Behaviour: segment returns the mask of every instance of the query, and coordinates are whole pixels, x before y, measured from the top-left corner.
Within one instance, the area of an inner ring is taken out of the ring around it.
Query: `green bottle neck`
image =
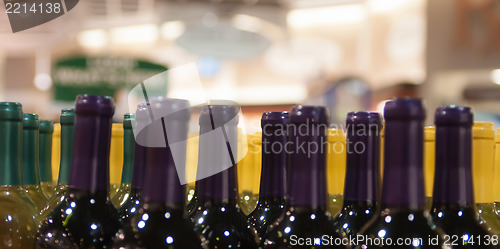
[[[50,132],[40,132],[39,137],[39,158],[40,174],[40,178],[41,182],[52,182],[52,167],[51,169],[52,161],[51,162],[52,154],[52,133]]]
[[[22,137],[22,125],[21,121],[1,120],[0,123],[0,186],[9,186],[22,185],[21,161],[22,151],[22,145],[21,141]]]
[[[58,184],[62,184],[67,185],[69,181],[71,169],[71,164],[73,153],[74,129],[74,123],[69,124],[65,124],[61,123],[61,150],[60,167],[58,179]]]
[[[132,182],[134,162],[135,144],[135,140],[132,128],[126,127],[124,125],[124,155],[122,175],[121,182],[123,184],[131,184]]]
[[[39,141],[39,128],[26,127],[23,129],[22,162],[23,171],[22,173],[23,185],[39,185],[40,183],[39,155],[39,149],[38,151]]]

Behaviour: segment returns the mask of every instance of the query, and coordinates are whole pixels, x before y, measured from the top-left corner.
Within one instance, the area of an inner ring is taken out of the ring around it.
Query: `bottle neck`
[[[385,136],[384,161],[385,165],[384,170],[382,200],[381,202],[382,208],[399,208],[415,210],[424,210],[425,206],[425,197],[423,175],[423,122],[414,120],[410,121],[392,120],[386,121],[385,132]]]
[[[22,125],[21,121],[1,120],[0,123],[0,186],[16,186],[22,184],[21,162],[22,150]]]
[[[262,136],[262,165],[260,187],[259,198],[262,202],[262,198],[279,198],[285,196],[285,179],[287,163],[287,154],[285,151],[284,147],[287,141],[287,135],[285,130],[281,129],[272,129],[268,127],[263,127]]]
[[[109,160],[111,133],[111,117],[88,115],[82,115],[77,115],[75,122],[75,129],[73,154],[69,184],[69,187],[80,190],[101,191],[109,191]]]
[[[373,202],[377,200],[380,177],[380,148],[379,129],[372,129],[370,128],[366,130],[348,129],[346,164],[347,164],[346,171],[344,194],[344,201],[366,201]],[[368,125],[366,126],[361,129],[366,129]]]
[[[199,154],[197,174],[197,186],[198,197],[202,200],[221,201],[225,202],[230,201],[236,201],[238,194],[237,171],[235,164],[237,157],[237,131],[236,124],[227,124],[214,130],[209,126],[200,126],[199,150]]]
[[[169,147],[148,147],[146,152],[148,156],[147,160],[146,173],[142,195],[142,196],[146,202],[174,203],[183,204],[185,200],[185,185],[181,185],[172,153],[171,148]]]
[[[133,190],[134,189],[143,189],[144,185],[144,177],[146,166],[146,158],[147,160],[146,154],[147,150],[146,147],[142,146],[137,143],[134,143],[134,155],[135,153],[133,164],[132,185]]]
[[[134,159],[135,141],[133,132],[132,128],[124,127],[124,152],[123,165],[121,183],[124,184],[130,184],[132,183],[134,167]]]
[[[51,160],[52,152],[52,133],[50,132],[40,132],[39,137],[39,158],[40,174],[40,178],[41,182],[52,182],[52,170],[51,166],[52,162]]]
[[[23,185],[40,185],[39,162],[39,152],[38,148],[39,144],[39,128],[24,128],[23,131],[22,161],[23,169]]]
[[[220,202],[234,202],[237,200],[238,190],[236,181],[236,171],[235,167],[231,167],[212,176],[199,180],[200,184],[198,190],[198,198],[203,201]]]
[[[61,146],[60,166],[58,180],[58,184],[67,185],[69,181],[71,169],[71,164],[73,156],[74,132],[75,128],[73,123],[69,124],[61,123]]]
[[[474,198],[472,176],[472,159],[471,155],[472,135],[471,127],[458,127],[436,127],[436,160],[433,198],[433,202],[443,204],[474,205]]]
[[[325,207],[327,198],[326,185],[326,170],[325,166],[326,160],[327,141],[326,132],[327,132],[326,125],[298,125],[296,130],[291,132],[290,137],[290,146],[286,147],[288,151],[292,149],[290,157],[289,176],[288,182],[289,188],[289,204],[292,206],[304,206],[316,208],[319,207]]]

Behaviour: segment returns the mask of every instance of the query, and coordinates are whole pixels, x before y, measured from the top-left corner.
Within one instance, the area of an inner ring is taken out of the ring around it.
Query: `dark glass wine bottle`
[[[52,176],[52,140],[54,128],[54,122],[47,120],[40,120],[39,141],[39,158],[40,174],[40,178],[42,190],[45,196],[49,199],[54,193],[56,185],[53,181]]]
[[[235,160],[237,153],[237,129],[239,108],[234,104],[228,104],[224,101],[220,102],[213,101],[211,105],[203,106],[199,120],[200,129],[199,148],[199,155],[197,175],[198,180],[196,184],[198,188],[198,203],[190,217],[196,228],[207,240],[210,248],[245,248],[252,249],[257,248],[258,238],[255,229],[248,224],[246,217],[238,205],[238,190],[236,164]]]
[[[486,249],[493,248],[497,248],[498,242],[498,237],[496,237],[497,243],[494,243],[494,236],[487,231],[488,228],[484,225],[479,224],[479,218],[478,214],[475,210],[472,173],[472,136],[473,114],[469,107],[453,106],[441,107],[437,109],[435,114],[436,136],[435,140],[436,156],[435,183],[434,181],[433,204],[431,210],[431,215],[435,224],[442,228],[450,239],[450,244],[455,248],[466,248],[470,249],[477,248]]]
[[[183,169],[185,165],[186,148],[188,124],[190,118],[189,101],[176,99],[154,98],[149,105],[139,106],[136,113],[136,117],[138,124],[143,120],[149,120],[150,124],[139,132],[136,137],[138,143],[145,146],[147,156],[145,177],[141,205],[138,212],[133,215],[129,223],[123,228],[115,239],[113,248],[177,249],[198,249],[207,248],[203,238],[199,233],[195,232],[193,224],[185,216],[185,197],[186,189],[185,185],[181,185],[180,178],[183,174],[178,174],[177,169]]]
[[[112,200],[113,205],[118,209],[128,200],[131,194],[132,188],[132,182],[134,166],[134,160],[135,140],[132,128],[132,123],[135,118],[135,114],[129,113],[124,115],[123,126],[124,131],[123,142],[123,165],[122,169],[121,182],[120,186]]]
[[[22,149],[23,113],[21,104],[12,102],[0,102],[0,248],[5,249],[25,249],[34,247],[37,224],[35,220],[35,209],[33,204],[22,187],[22,170],[21,161]]]
[[[29,197],[35,205],[37,217],[40,217],[42,210],[47,206],[47,199],[42,190],[40,183],[39,154],[39,134],[40,122],[37,114],[24,114],[23,119],[23,142],[22,153],[23,157],[22,161],[23,169],[23,186]]]
[[[381,211],[366,225],[360,230],[363,240],[357,241],[357,248],[448,248],[445,244],[444,233],[433,224],[430,215],[425,209],[425,194],[423,172],[423,124],[426,112],[421,99],[397,98],[385,104],[384,113],[385,121],[384,162],[383,185],[381,201]],[[375,246],[378,242],[379,246]]]
[[[65,195],[65,199],[49,214],[39,229],[37,237],[36,248],[107,248],[111,246],[112,239],[119,227],[116,211],[109,199],[109,157],[111,130],[111,119],[114,112],[114,104],[112,98],[101,96],[79,95],[76,100],[76,113],[73,154],[68,189]]]
[[[328,121],[328,112],[325,107],[317,106],[305,106],[299,105],[291,109],[289,120],[289,144],[284,148],[289,155],[290,162],[287,173],[287,200],[285,212],[268,228],[268,232],[264,235],[261,246],[266,249],[303,248],[347,248],[339,240],[344,238],[343,234],[337,233],[334,228],[331,214],[327,211],[326,168],[326,156],[328,145],[327,137]]]
[[[355,237],[360,229],[375,215],[378,210],[378,204],[380,177],[380,131],[382,128],[382,119],[380,113],[360,112],[351,112],[347,114],[346,125],[347,129],[346,170],[343,207],[340,212],[334,219],[335,228],[339,231],[343,231],[349,236]]]
[[[42,212],[41,218],[44,219],[54,210],[54,208],[64,201],[66,190],[67,192],[71,168],[71,164],[73,152],[74,135],[74,131],[75,113],[74,108],[66,108],[61,110],[60,121],[61,128],[60,157],[60,163],[58,179],[57,185],[55,189],[54,193],[50,199],[49,197],[48,203],[46,207]]]
[[[249,223],[256,229],[260,239],[264,236],[269,225],[277,219],[284,212],[285,190],[285,176],[287,164],[287,155],[284,148],[288,139],[287,127],[288,125],[288,112],[264,112],[261,120],[262,134],[262,165],[259,198],[256,208],[249,214],[248,219]]]

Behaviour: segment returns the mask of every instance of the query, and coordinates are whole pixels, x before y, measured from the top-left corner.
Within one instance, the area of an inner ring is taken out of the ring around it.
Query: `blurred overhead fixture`
[[[496,69],[491,72],[491,77],[492,81],[496,84],[500,84],[500,69]]]
[[[409,1],[411,0],[396,0],[398,1],[390,0],[369,0],[368,3],[369,6],[371,11],[375,13],[384,13],[392,11],[397,9],[411,2]]]
[[[102,29],[94,29],[92,30],[85,30],[78,33],[77,37],[77,41],[80,46],[88,48],[100,48],[105,46],[108,42],[108,35],[106,31]]]
[[[317,8],[295,9],[289,12],[287,17],[288,25],[293,28],[305,28],[343,24],[362,22],[366,16],[366,12],[364,6],[360,4],[350,4],[348,5],[341,5]]]
[[[256,17],[248,15],[240,14],[236,14],[232,19],[233,26],[241,30],[243,30],[251,32],[259,32],[262,28],[261,26],[262,20]]]
[[[170,41],[173,41],[179,37],[183,34],[186,28],[186,26],[184,22],[180,21],[170,21],[162,24],[161,28],[161,32],[163,39]]]
[[[37,74],[34,79],[34,84],[37,89],[44,91],[46,91],[50,89],[52,85],[52,79],[50,75],[46,73],[39,73],[41,74]]]
[[[111,41],[116,44],[123,44],[144,43],[149,43],[154,42],[158,39],[159,35],[159,30],[157,26],[153,24],[145,24],[143,25],[137,25],[121,27],[112,29],[110,33],[111,35]]]

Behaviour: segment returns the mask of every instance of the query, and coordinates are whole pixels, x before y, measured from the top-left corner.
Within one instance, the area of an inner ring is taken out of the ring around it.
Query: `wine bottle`
[[[479,218],[474,207],[474,198],[472,182],[472,135],[473,113],[469,107],[455,106],[437,108],[435,115],[435,149],[436,154],[435,183],[431,213],[433,220],[438,227],[442,228],[450,239],[450,245],[456,248],[480,248],[484,249],[497,248],[498,242],[498,235],[494,243],[495,238],[487,230],[488,228],[479,224]]]
[[[124,153],[123,149],[124,137],[124,129],[123,124],[119,123],[113,123],[112,126],[111,138],[110,151],[110,160],[109,164],[110,170],[110,197],[114,198],[118,191],[120,186],[122,170],[123,166],[123,159]]]
[[[287,164],[287,155],[284,148],[288,139],[287,127],[288,125],[288,112],[264,112],[261,119],[262,135],[262,165],[259,195],[259,199],[256,208],[249,214],[248,219],[249,223],[256,229],[260,239],[264,236],[269,225],[277,219],[284,212],[285,186],[285,176]]]
[[[49,199],[54,193],[56,185],[53,181],[52,176],[52,164],[51,160],[52,152],[52,140],[54,128],[54,122],[47,120],[40,120],[39,141],[39,158],[40,174],[40,178],[42,190],[44,194]]]
[[[490,228],[490,232],[496,235],[500,236],[500,219],[496,212],[495,212],[494,199],[493,177],[494,169],[494,148],[495,144],[494,137],[494,124],[490,122],[481,122],[474,122],[473,129],[473,145],[472,170],[474,189],[474,193],[476,204],[476,208],[482,218],[481,222],[485,222]]]
[[[22,127],[23,115],[21,103],[9,102],[0,102],[0,248],[5,249],[20,249],[33,248],[35,241],[35,233],[37,226],[35,219],[35,210],[34,205],[28,197],[23,188],[21,188],[22,182],[21,156],[22,154]]]
[[[23,119],[23,143],[22,152],[23,158],[22,162],[23,168],[23,186],[29,197],[35,205],[38,218],[41,214],[41,212],[47,204],[47,198],[43,193],[40,184],[39,155],[39,132],[40,122],[37,114],[24,114]]]
[[[352,237],[356,236],[360,229],[375,215],[378,210],[378,203],[380,180],[380,131],[382,128],[382,119],[380,113],[360,112],[351,112],[347,114],[346,124],[347,130],[347,158],[343,206],[340,212],[334,219],[334,225],[337,230],[343,232]]]
[[[346,167],[346,137],[342,129],[328,129],[328,139],[327,162],[327,183],[329,196],[328,199],[328,211],[333,215],[338,214],[342,208],[343,204],[343,198]]]
[[[124,151],[135,155],[132,161],[133,165],[132,180],[130,194],[123,201],[123,202],[118,209],[119,219],[122,224],[128,224],[132,216],[136,214],[141,204],[142,200],[141,195],[144,184],[144,173],[146,165],[146,156],[147,150],[143,145],[148,141],[144,141],[142,145],[136,142],[135,143],[134,134],[132,129],[132,125],[134,122],[136,131],[140,131],[151,121],[148,105],[144,103],[138,105],[136,112],[137,118],[130,118],[124,121],[125,133],[125,138],[131,141],[133,147]]]
[[[425,188],[426,210],[430,210],[433,202],[432,198],[435,170],[435,127],[431,126],[425,126],[424,129],[424,176]]]
[[[123,164],[121,178],[121,183],[116,195],[112,198],[112,202],[115,208],[119,209],[125,202],[131,194],[133,170],[134,170],[134,160],[135,140],[132,128],[132,122],[135,118],[135,114],[129,113],[124,115],[123,126],[124,131],[123,142]]]
[[[238,206],[238,189],[236,164],[235,160],[237,153],[237,128],[239,108],[235,104],[225,105],[226,102],[212,101],[212,104],[202,108],[199,120],[200,129],[199,148],[199,155],[197,175],[198,180],[196,184],[199,192],[199,198],[198,203],[190,217],[196,228],[207,240],[210,248],[245,248],[252,249],[257,248],[258,238],[255,229],[248,224],[246,217]]]
[[[38,231],[37,236],[36,248],[107,248],[111,246],[112,239],[119,227],[119,222],[117,218],[117,211],[109,200],[109,156],[111,133],[111,118],[114,113],[114,103],[110,97],[86,95],[78,95],[75,110],[76,114],[73,153],[68,189],[65,195],[64,201],[54,208],[42,224]]]
[[[183,174],[178,174],[176,169],[184,168],[185,164],[187,131],[190,115],[188,102],[184,100],[159,98],[153,98],[149,106],[154,117],[150,116],[148,109],[144,114],[139,106],[136,116],[138,123],[144,115],[154,121],[142,130],[136,137],[139,141],[147,141],[149,145],[145,148],[147,156],[145,179],[141,206],[138,212],[133,215],[129,225],[124,228],[115,239],[113,248],[177,249],[196,249],[207,248],[200,234],[195,232],[193,224],[184,216],[185,202],[185,185],[181,185],[180,178]],[[154,145],[151,141],[162,142]]]
[[[56,187],[53,195],[48,201],[46,208],[42,212],[41,218],[44,219],[65,199],[65,194],[68,188],[68,184],[70,175],[72,156],[73,154],[74,132],[75,112],[73,108],[66,108],[61,110],[60,121],[60,163],[57,186]]]
[[[381,211],[359,231],[363,240],[357,240],[356,248],[369,248],[373,247],[382,248],[448,248],[445,244],[444,233],[435,227],[428,212],[425,208],[425,191],[423,173],[423,154],[424,130],[423,123],[426,113],[421,99],[403,98],[399,98],[386,102],[384,110],[385,123],[384,160],[384,173],[381,200]]]
[[[316,106],[304,106],[300,105],[292,108],[289,119],[289,146],[285,147],[287,153],[290,153],[289,157],[290,161],[287,174],[287,200],[285,212],[270,226],[262,241],[261,247],[266,249],[285,248],[347,248],[338,241],[344,238],[342,234],[337,233],[334,228],[331,214],[327,211],[326,166],[328,114],[326,107]],[[301,244],[299,239],[303,240]]]

